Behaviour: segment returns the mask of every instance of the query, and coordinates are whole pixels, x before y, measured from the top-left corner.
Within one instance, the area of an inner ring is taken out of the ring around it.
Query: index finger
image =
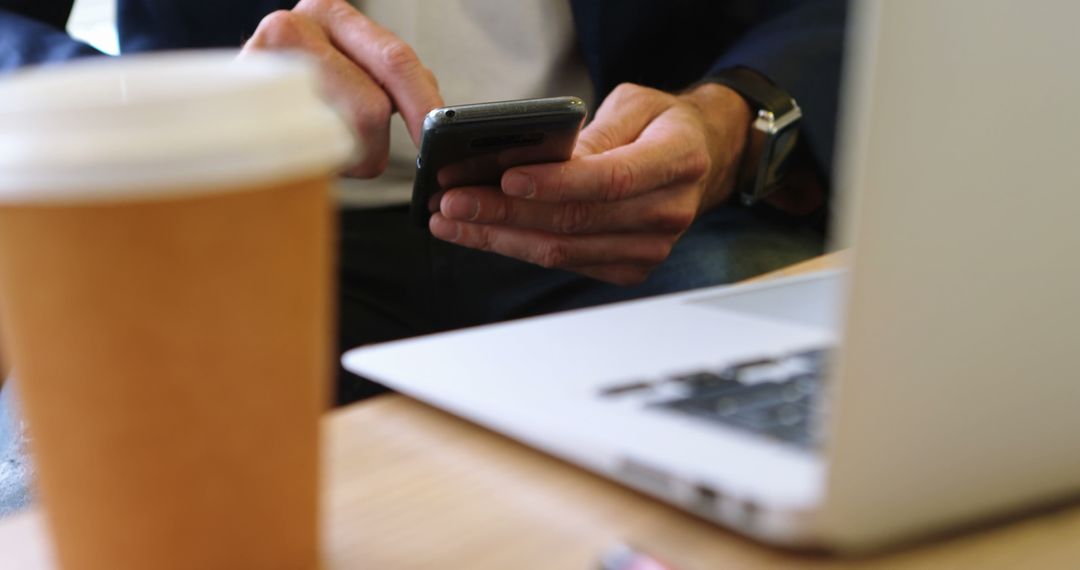
[[[632,143],[598,154],[580,156],[565,162],[514,167],[503,174],[501,184],[503,192],[511,196],[541,201],[560,202],[573,200],[610,202],[629,198],[677,183],[693,181],[704,175],[708,159],[704,149],[698,148],[684,136],[642,137]]]
[[[368,72],[387,92],[396,107],[403,117],[415,144],[419,144],[425,115],[434,108],[444,106],[434,75],[420,61],[411,46],[345,2],[337,0],[304,0],[296,8],[316,21],[325,30],[335,46]]]

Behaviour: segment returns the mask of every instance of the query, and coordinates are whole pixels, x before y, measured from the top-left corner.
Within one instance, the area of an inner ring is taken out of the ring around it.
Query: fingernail
[[[532,176],[517,172],[510,172],[504,178],[502,186],[505,193],[514,196],[529,198],[535,193],[535,182]]]
[[[449,199],[446,210],[444,213],[448,218],[465,220],[470,221],[475,220],[479,214],[480,209],[480,205],[478,200],[471,196],[459,194],[455,194]]]
[[[440,214],[435,214],[429,220],[429,229],[434,237],[451,242],[456,242],[460,234],[460,228],[459,224],[447,219]]]

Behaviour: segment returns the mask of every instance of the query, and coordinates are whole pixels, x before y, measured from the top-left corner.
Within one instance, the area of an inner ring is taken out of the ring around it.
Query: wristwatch
[[[757,114],[751,125],[736,184],[736,188],[743,203],[747,205],[756,204],[779,187],[787,172],[790,160],[797,143],[802,114],[794,98],[762,75],[748,68],[737,67],[724,70],[709,77],[707,81],[724,85],[739,93],[751,106]]]

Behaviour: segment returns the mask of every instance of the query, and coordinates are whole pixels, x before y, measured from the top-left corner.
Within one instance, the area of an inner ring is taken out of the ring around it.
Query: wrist
[[[711,162],[710,171],[706,176],[702,210],[706,210],[727,200],[734,190],[747,143],[747,138],[753,115],[752,107],[740,94],[727,86],[715,83],[700,83],[680,95],[680,99],[692,107],[701,117]]]

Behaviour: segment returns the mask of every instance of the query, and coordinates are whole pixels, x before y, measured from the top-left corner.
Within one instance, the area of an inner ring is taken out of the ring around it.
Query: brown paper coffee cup
[[[89,63],[28,73],[0,84],[0,151],[20,149],[0,161],[0,316],[18,381],[39,476],[38,487],[55,540],[60,566],[66,570],[317,568],[318,417],[326,404],[330,369],[331,175],[349,156],[353,138],[316,95],[314,74],[302,60],[262,55],[233,63],[231,55],[188,53]],[[63,92],[79,85],[82,97]]]

